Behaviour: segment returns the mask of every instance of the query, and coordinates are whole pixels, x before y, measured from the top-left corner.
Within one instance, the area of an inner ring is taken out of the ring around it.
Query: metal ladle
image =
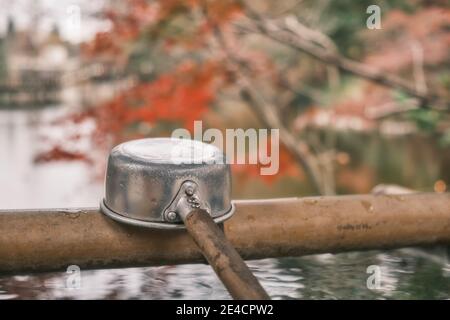
[[[116,147],[110,152],[105,183],[105,197],[101,204],[101,211],[111,218],[119,222],[142,227],[165,229],[186,229],[234,299],[269,299],[268,295],[217,224],[231,217],[234,212],[234,207],[231,201],[231,178],[230,169],[222,152],[214,146],[193,140],[164,138],[132,140]]]

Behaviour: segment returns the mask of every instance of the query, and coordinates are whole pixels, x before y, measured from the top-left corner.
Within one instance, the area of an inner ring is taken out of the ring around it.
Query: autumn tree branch
[[[292,155],[297,163],[299,163],[304,170],[309,180],[318,194],[334,194],[334,190],[330,190],[324,182],[317,157],[311,151],[308,145],[302,141],[298,141],[285,125],[284,125],[277,112],[277,108],[267,101],[261,93],[252,83],[246,73],[246,67],[244,62],[229,49],[220,29],[217,27],[215,31],[216,37],[222,48],[225,54],[226,61],[230,70],[234,73],[238,80],[241,96],[245,100],[261,122],[268,128],[279,129],[280,140],[286,148]]]
[[[241,24],[237,24],[237,27],[244,32],[261,34],[273,40],[307,54],[327,64],[334,65],[340,70],[360,77],[385,86],[398,89],[420,100],[422,107],[428,103],[433,103],[442,108],[449,109],[449,103],[442,98],[430,93],[418,89],[414,83],[410,81],[376,68],[341,56],[338,52],[327,50],[304,38],[300,37],[294,32],[274,21],[262,18],[258,19],[252,18],[249,23]]]

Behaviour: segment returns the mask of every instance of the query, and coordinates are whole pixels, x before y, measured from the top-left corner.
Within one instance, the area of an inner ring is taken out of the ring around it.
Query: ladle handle
[[[269,296],[245,263],[236,250],[230,243],[221,229],[215,223],[207,212],[201,209],[193,209],[186,216],[182,217],[187,230],[209,263],[234,299],[243,300],[270,300]]]

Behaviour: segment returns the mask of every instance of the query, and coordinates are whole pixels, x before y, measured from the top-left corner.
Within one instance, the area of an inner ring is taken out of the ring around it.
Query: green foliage
[[[426,109],[419,109],[415,110],[408,111],[407,117],[416,124],[418,128],[426,132],[432,132],[436,131],[437,125],[441,119],[442,114],[434,110]]]
[[[439,140],[439,145],[444,148],[449,147],[450,147],[450,129],[447,129],[442,135]]]
[[[411,12],[418,8],[408,0],[380,0],[376,1],[370,0],[361,0],[357,1],[347,0],[341,0],[339,1],[330,1],[323,9],[320,14],[320,18],[317,26],[311,26],[316,28],[321,29],[338,44],[340,52],[351,57],[357,58],[363,53],[364,41],[361,42],[360,31],[367,31],[366,22],[369,15],[365,12],[370,5],[378,5],[381,9],[381,19],[383,22],[383,18],[387,12],[393,9],[399,9],[406,12]],[[318,7],[317,1],[313,0],[309,2],[312,7]],[[301,12],[299,15],[302,16]]]
[[[0,83],[4,81],[5,80],[7,76],[7,72],[6,51],[5,41],[2,39],[0,39]]]

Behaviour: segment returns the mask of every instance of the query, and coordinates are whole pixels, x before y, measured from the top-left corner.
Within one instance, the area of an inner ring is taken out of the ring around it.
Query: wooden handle
[[[215,223],[205,210],[195,209],[185,217],[184,222],[187,230],[209,263],[234,299],[243,300],[267,300],[271,299],[235,249],[230,243],[221,229]]]

